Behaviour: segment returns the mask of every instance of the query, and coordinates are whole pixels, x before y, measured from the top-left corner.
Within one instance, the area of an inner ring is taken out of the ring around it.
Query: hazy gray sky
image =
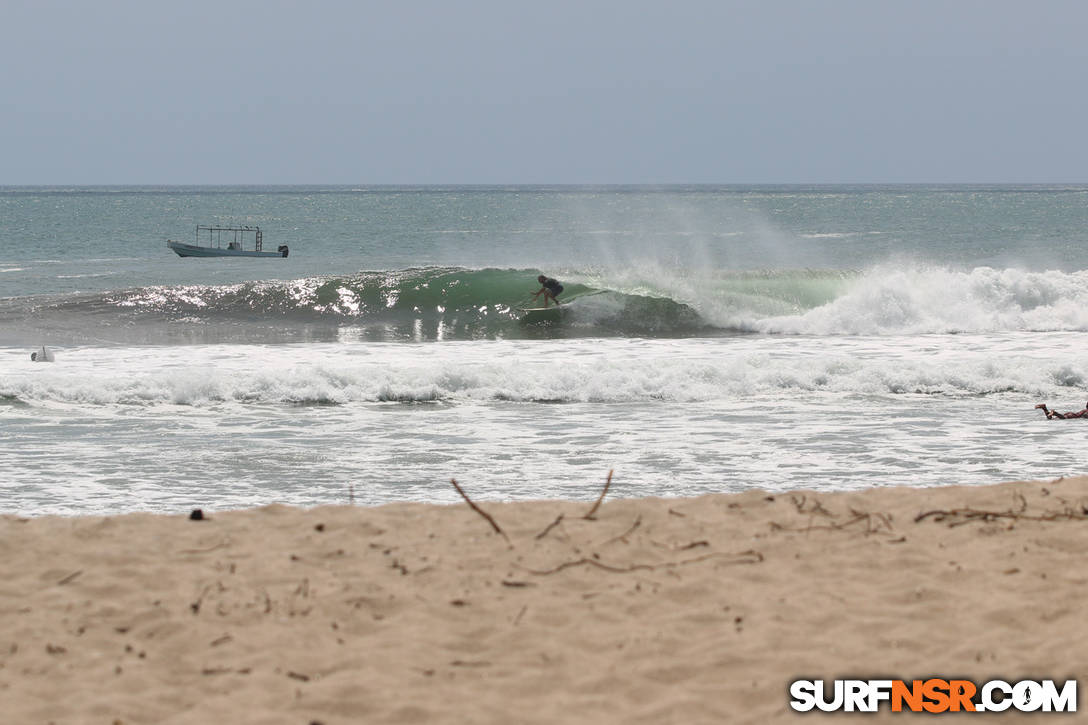
[[[368,1],[112,0],[0,0],[0,184],[394,183],[949,182],[1088,182],[1088,4],[1078,0],[710,0]]]

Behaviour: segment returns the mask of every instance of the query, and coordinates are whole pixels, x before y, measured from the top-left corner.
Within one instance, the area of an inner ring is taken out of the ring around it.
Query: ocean
[[[1085,420],[1046,420],[1034,404],[1079,411],[1088,399],[1088,185],[1045,186],[297,187],[0,187],[0,511],[24,515],[210,511],[275,503],[298,505],[460,501],[448,480],[455,477],[476,501],[595,497],[612,470],[611,497],[686,496],[751,489],[827,491],[882,486],[976,485],[1083,473]],[[179,259],[164,242],[195,240],[197,225],[260,225],[266,249],[289,245],[288,258]],[[523,319],[540,273],[560,279],[566,304],[560,315]],[[56,355],[51,364],[30,360],[43,344]]]

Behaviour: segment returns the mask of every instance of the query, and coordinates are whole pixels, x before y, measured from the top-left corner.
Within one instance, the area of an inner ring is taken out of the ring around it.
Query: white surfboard
[[[551,306],[546,308],[542,307],[536,308],[518,308],[519,312],[518,321],[524,323],[544,323],[557,322],[562,318],[564,307],[559,307]]]

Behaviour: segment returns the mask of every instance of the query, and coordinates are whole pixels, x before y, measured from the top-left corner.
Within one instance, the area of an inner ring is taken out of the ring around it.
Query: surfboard
[[[518,319],[522,322],[545,322],[558,321],[564,308],[561,306],[549,306],[551,307],[525,308],[518,308],[520,314]]]

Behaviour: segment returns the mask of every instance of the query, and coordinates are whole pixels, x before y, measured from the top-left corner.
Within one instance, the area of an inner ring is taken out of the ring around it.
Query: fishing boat
[[[287,258],[289,250],[287,245],[280,245],[275,252],[263,250],[263,234],[258,226],[247,226],[225,227],[197,225],[196,230],[196,243],[192,244],[170,240],[165,245],[181,257],[272,257]],[[206,238],[207,244],[201,244]]]

